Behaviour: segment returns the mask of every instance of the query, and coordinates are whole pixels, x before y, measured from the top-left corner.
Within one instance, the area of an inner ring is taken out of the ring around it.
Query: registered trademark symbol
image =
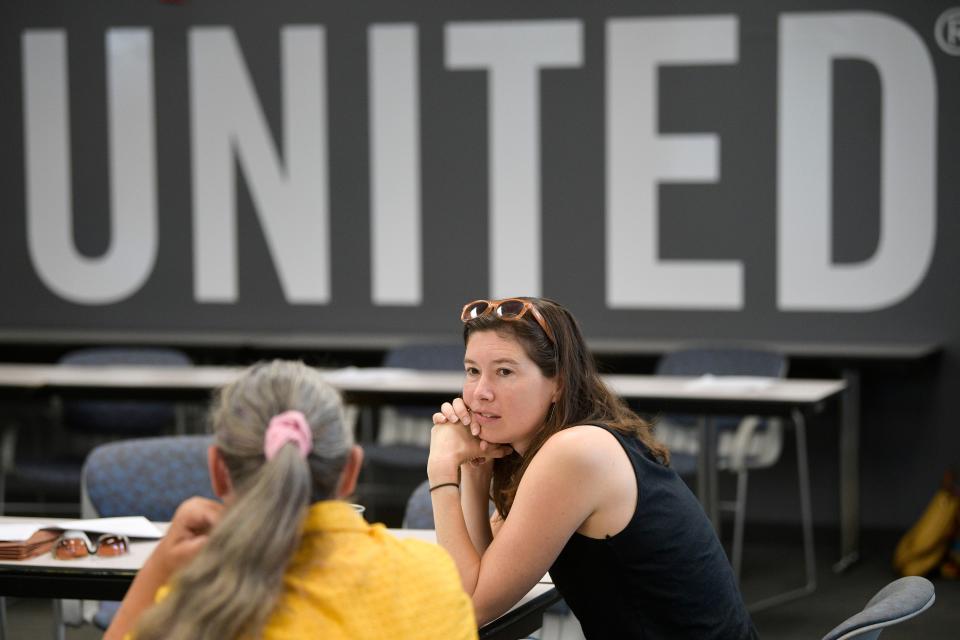
[[[955,7],[946,10],[939,16],[935,24],[934,31],[935,38],[939,46],[945,53],[955,56],[960,56],[960,7]]]

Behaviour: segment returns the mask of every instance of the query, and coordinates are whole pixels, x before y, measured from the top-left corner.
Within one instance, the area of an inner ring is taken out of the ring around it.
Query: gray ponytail
[[[237,496],[201,553],[173,579],[170,596],[146,612],[134,634],[137,640],[168,638],[229,639],[244,635],[257,636],[277,604],[286,567],[298,547],[303,518],[310,503],[332,497],[353,441],[344,421],[338,393],[324,381],[316,371],[300,363],[280,360],[255,365],[219,393],[210,415],[216,443],[223,456]],[[271,418],[290,409],[303,412],[313,432],[313,452],[304,460],[294,443],[285,444],[269,462],[264,459],[263,448],[265,430]]]

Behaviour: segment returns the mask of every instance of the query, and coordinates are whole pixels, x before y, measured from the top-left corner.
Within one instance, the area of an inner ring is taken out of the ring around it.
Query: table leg
[[[859,492],[859,441],[860,419],[860,380],[859,371],[853,368],[845,368],[842,373],[846,388],[842,395],[841,410],[840,440],[839,444],[840,456],[840,498],[841,556],[833,567],[834,572],[839,573],[844,571],[859,559],[859,521],[860,515]]]
[[[59,599],[53,599],[51,602],[53,613],[53,618],[52,622],[53,626],[53,636],[54,640],[65,640],[65,629],[63,619],[62,601]]]
[[[697,421],[698,446],[697,453],[697,496],[702,506],[706,510],[708,502],[708,492],[706,451],[708,447],[706,417],[701,415]]]
[[[371,443],[376,442],[377,438],[378,418],[377,414],[378,408],[367,404],[359,406],[359,436],[358,440],[362,443]]]
[[[706,450],[707,472],[708,490],[709,496],[708,511],[710,519],[719,534],[721,525],[719,509],[718,466],[717,461],[718,453],[717,449],[718,445],[715,425],[715,421],[713,417],[707,417],[706,422],[706,434],[708,446]]]
[[[698,438],[699,442],[697,462],[697,495],[704,510],[716,529],[719,531],[719,507],[717,497],[717,483],[716,479],[717,465],[716,441],[713,418],[701,415],[698,419]]]
[[[792,415],[797,444],[797,462],[803,536],[805,575],[804,585],[795,589],[768,597],[748,605],[748,611],[754,613],[813,593],[817,586],[815,548],[813,534],[811,498],[810,494],[808,453],[806,437],[806,418],[800,410],[794,408]]]

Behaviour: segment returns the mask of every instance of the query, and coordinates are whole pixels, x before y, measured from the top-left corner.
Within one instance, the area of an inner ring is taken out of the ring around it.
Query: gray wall
[[[745,2],[551,3],[550,9],[503,2],[391,3],[186,1],[182,4],[111,2],[7,2],[0,5],[0,226],[0,334],[10,341],[126,339],[221,344],[385,345],[407,338],[456,335],[459,305],[475,297],[540,293],[561,300],[578,315],[589,338],[642,350],[642,340],[751,340],[776,343],[939,344],[941,357],[914,365],[871,365],[863,371],[863,516],[866,525],[902,526],[915,518],[946,466],[957,460],[960,441],[949,404],[960,381],[960,304],[956,298],[960,149],[960,17],[949,2]],[[817,519],[835,521],[836,446],[831,415],[814,430]],[[788,484],[787,467],[755,491],[757,517],[794,518],[773,488]],[[812,364],[812,373],[835,374],[834,363]]]

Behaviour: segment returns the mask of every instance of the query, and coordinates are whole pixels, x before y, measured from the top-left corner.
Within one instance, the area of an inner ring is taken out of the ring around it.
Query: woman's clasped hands
[[[481,425],[474,419],[471,411],[462,398],[457,397],[451,402],[445,402],[433,416],[433,428],[431,433],[430,456],[431,460],[448,462],[457,466],[470,462],[474,466],[482,465],[493,459],[505,457],[514,451],[509,444],[494,443],[484,439]]]

